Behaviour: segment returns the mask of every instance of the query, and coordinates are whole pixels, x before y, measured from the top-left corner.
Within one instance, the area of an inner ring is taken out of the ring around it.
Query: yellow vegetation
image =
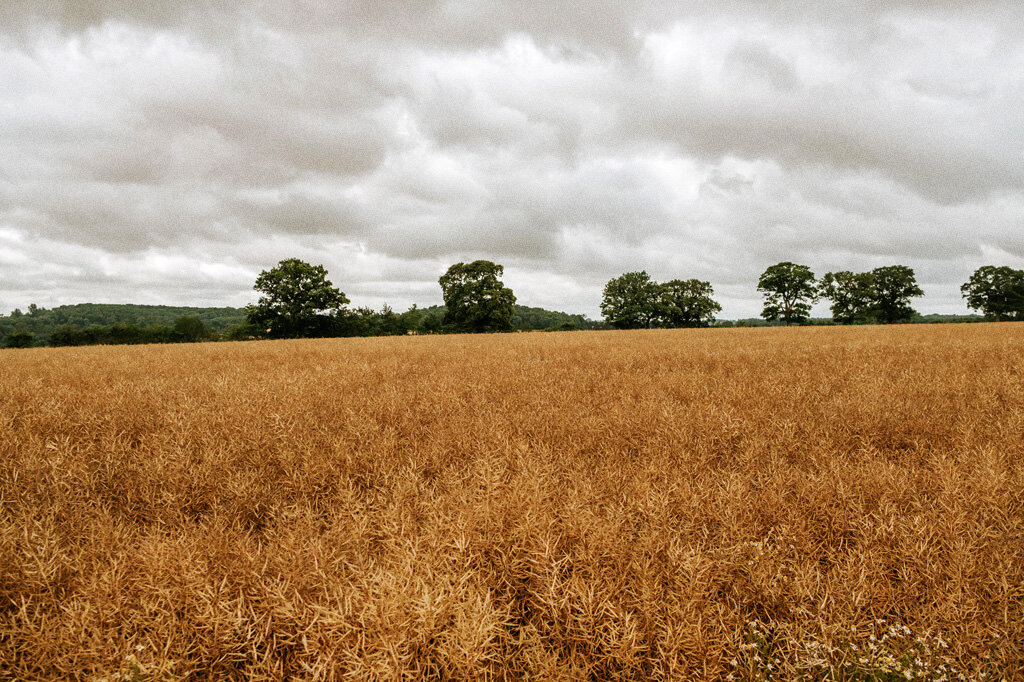
[[[966,677],[1021,679],[1024,653],[1024,325],[736,329],[388,338],[0,351],[0,679],[716,679],[880,669],[914,648],[921,665],[957,670]]]

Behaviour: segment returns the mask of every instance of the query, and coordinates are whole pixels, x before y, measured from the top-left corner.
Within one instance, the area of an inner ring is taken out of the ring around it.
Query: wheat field
[[[0,351],[0,678],[108,680],[563,679],[1024,679],[1024,324],[837,328],[783,328],[444,336]]]

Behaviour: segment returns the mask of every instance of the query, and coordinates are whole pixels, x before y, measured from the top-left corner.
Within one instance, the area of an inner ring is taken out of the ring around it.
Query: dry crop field
[[[1024,324],[942,326],[734,329],[354,339],[0,351],[0,679],[788,679],[1024,679]]]

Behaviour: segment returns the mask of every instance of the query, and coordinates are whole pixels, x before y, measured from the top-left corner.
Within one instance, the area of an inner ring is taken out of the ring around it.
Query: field
[[[1024,679],[1024,324],[981,324],[846,328],[738,329],[417,337],[0,351],[0,679],[744,679],[904,679]]]

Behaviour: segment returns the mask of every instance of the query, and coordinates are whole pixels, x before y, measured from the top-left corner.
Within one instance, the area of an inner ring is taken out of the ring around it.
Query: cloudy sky
[[[785,259],[809,265],[817,273],[901,263],[912,266],[927,295],[914,303],[921,312],[967,312],[957,288],[982,264],[1024,266],[1024,4],[1008,2],[917,0],[809,1],[498,0],[271,0],[144,2],[133,0],[1,0],[0,5],[0,310],[90,301],[239,306],[256,299],[251,287],[259,272],[290,256],[325,265],[333,282],[358,305],[405,307],[441,302],[437,279],[451,263],[483,257],[501,263],[520,303],[598,316],[602,285],[612,276],[642,268],[659,280],[696,277],[712,282],[726,318],[758,315],[757,277],[769,265]]]

